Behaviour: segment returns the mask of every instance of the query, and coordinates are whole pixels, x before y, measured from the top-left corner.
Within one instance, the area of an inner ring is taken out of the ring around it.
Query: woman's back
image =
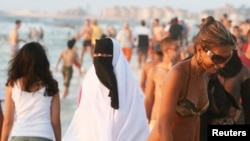
[[[14,85],[12,91],[12,98],[14,102],[15,106],[16,119],[15,122],[12,133],[13,136],[39,136],[46,137],[52,139],[53,139],[53,132],[51,124],[51,120],[50,116],[51,110],[50,111],[52,96],[45,96],[46,92],[46,87],[43,86],[43,87],[33,92],[31,92],[23,91],[20,86],[20,81],[17,81]]]

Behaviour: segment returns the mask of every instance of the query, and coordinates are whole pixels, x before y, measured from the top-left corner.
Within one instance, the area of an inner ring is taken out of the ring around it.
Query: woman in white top
[[[133,39],[131,31],[128,23],[124,23],[121,30],[118,33],[116,38],[119,42],[121,47],[122,47],[122,50],[128,62],[130,62],[132,55],[133,44],[131,43],[133,43]]]
[[[10,136],[12,141],[50,141],[54,140],[59,141],[61,140],[60,108],[59,92],[58,85],[57,81],[53,77],[50,71],[50,65],[44,49],[39,43],[31,42],[24,45],[15,57],[10,61],[10,65],[8,71],[8,78],[6,83],[5,106],[5,116],[3,124],[3,128],[1,141],[7,141]]]

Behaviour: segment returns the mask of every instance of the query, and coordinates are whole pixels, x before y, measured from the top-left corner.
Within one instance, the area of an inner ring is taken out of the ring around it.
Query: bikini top
[[[191,61],[190,64],[188,80],[186,91],[184,98],[183,98],[177,102],[176,112],[180,115],[183,116],[194,116],[203,114],[208,108],[209,106],[209,101],[207,102],[205,106],[200,109],[198,109],[196,105],[191,101],[187,98],[188,88],[190,80],[191,66]]]

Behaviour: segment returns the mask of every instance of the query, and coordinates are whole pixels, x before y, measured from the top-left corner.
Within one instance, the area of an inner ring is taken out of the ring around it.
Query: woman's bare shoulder
[[[190,65],[190,60],[183,60],[179,62],[173,66],[170,70],[180,74],[181,75],[186,75],[188,72]]]

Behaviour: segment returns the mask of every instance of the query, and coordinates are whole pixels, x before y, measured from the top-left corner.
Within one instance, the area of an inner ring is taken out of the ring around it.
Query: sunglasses
[[[203,48],[206,53],[211,59],[213,62],[213,63],[218,64],[220,64],[227,63],[230,59],[232,57],[233,51],[231,51],[231,55],[227,57],[226,57],[219,55],[216,54],[211,51],[205,47],[203,47]]]

